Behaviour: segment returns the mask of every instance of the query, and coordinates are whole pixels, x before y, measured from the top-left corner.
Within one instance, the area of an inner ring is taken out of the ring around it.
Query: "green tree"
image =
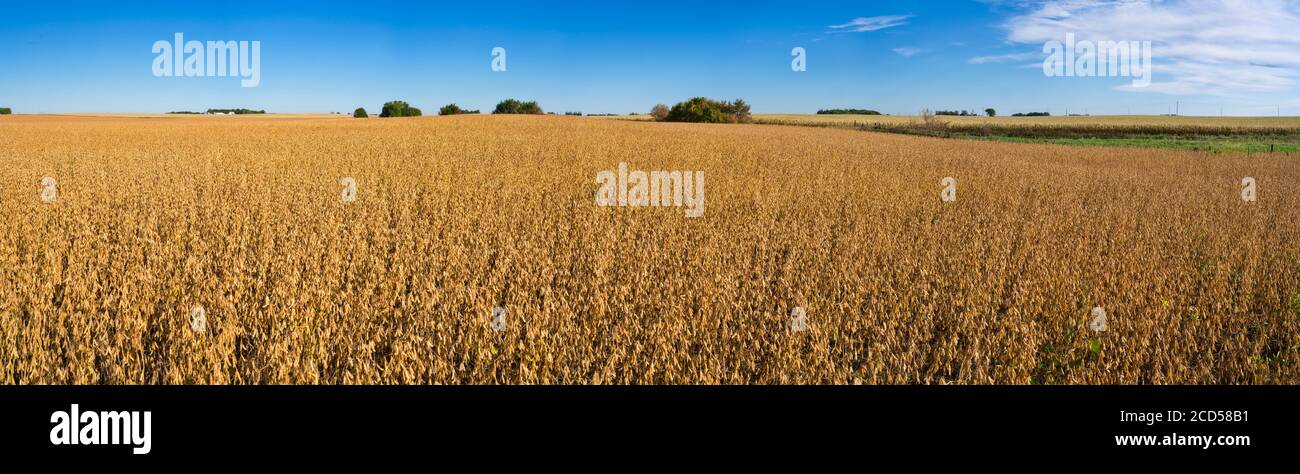
[[[702,97],[696,97],[674,105],[667,114],[666,121],[673,122],[718,123],[747,123],[751,121],[750,106],[742,100],[738,99],[733,102],[719,101]]]
[[[752,117],[750,111],[750,105],[741,99],[737,99],[730,103],[723,103],[723,111],[732,118],[731,123],[752,123]]]
[[[702,97],[695,97],[683,102],[679,102],[670,109],[666,121],[673,122],[714,123],[725,123],[726,119],[718,102]]]
[[[354,118],[368,118],[368,114],[366,110],[363,108],[358,107],[354,112],[353,115]]]
[[[536,101],[521,102],[515,99],[507,99],[498,103],[493,113],[496,114],[543,114],[543,111]]]
[[[995,109],[991,108],[987,108],[986,107],[985,112],[988,117],[995,117],[997,113]]]
[[[391,101],[384,104],[381,113],[380,117],[417,117],[422,115],[420,109],[411,106],[403,101]]]

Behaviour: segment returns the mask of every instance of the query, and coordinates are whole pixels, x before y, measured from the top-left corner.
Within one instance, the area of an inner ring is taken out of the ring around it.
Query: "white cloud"
[[[908,47],[901,47],[895,48],[892,51],[901,56],[908,58],[921,53],[927,52],[929,50],[924,49]]]
[[[832,33],[869,32],[908,24],[907,20],[914,15],[897,15],[856,18],[847,23],[839,25],[831,25]]]
[[[1075,33],[1077,40],[1151,41],[1157,79],[1147,88],[1119,87],[1124,90],[1185,94],[1237,95],[1259,92],[1276,92],[1290,89],[1300,77],[1300,0],[1041,0],[1021,3],[1021,11],[1004,24],[1009,42],[1036,46],[1052,40],[1063,41],[1066,33]]]
[[[1000,55],[972,57],[968,62],[975,64],[997,63],[1004,62],[1021,61],[1042,58],[1045,54],[1033,52],[1025,52],[1023,53],[1016,53]]]

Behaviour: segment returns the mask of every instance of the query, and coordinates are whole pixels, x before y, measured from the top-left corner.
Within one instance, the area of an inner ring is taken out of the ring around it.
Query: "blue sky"
[[[870,108],[893,114],[914,114],[920,109],[997,109],[1002,113],[1041,111],[1102,114],[1167,113],[1178,102],[1183,114],[1273,115],[1300,115],[1300,36],[1300,0],[1166,0],[1162,1],[1002,0],[860,1],[846,2],[453,2],[180,2],[25,2],[7,5],[0,31],[0,104],[21,113],[140,112],[245,107],[278,112],[349,112],[360,105],[374,111],[386,100],[403,99],[430,112],[449,102],[486,110],[505,97],[539,101],[547,111],[624,114],[695,96],[746,99],[757,113],[808,113],[830,107]],[[1157,45],[1153,86],[1140,90],[1124,87],[1131,78],[1046,77],[1041,69],[1044,42],[1070,31],[1084,39],[1151,40]],[[152,45],[178,32],[190,40],[254,40],[262,42],[260,86],[244,89],[234,77],[154,77]],[[507,48],[507,72],[491,71],[491,49]],[[791,72],[791,48],[807,50],[807,71]]]

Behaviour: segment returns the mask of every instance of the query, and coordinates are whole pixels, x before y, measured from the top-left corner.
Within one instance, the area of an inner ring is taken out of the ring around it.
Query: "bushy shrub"
[[[733,102],[719,101],[702,97],[696,97],[672,106],[664,120],[670,122],[717,123],[748,123],[752,121],[749,105],[742,100],[738,99]]]
[[[497,104],[493,114],[543,114],[543,111],[536,101],[529,101],[525,102],[514,99],[507,99]]]
[[[354,112],[353,115],[354,118],[368,118],[368,114],[366,110],[363,108],[358,107]]]
[[[718,102],[702,97],[697,97],[675,104],[670,110],[665,120],[671,122],[719,123],[725,123],[726,119]]]
[[[439,115],[449,115],[472,114],[479,114],[480,110],[468,110],[460,108],[457,104],[453,103],[441,107],[439,111]]]
[[[5,107],[4,108],[0,108],[0,115],[7,115],[12,114],[11,108]]]
[[[384,104],[381,112],[380,117],[418,117],[422,115],[421,110],[410,105],[403,101],[391,101]]]
[[[656,104],[652,109],[650,113],[654,120],[659,121],[665,121],[668,116],[670,111],[668,107],[664,104]]]

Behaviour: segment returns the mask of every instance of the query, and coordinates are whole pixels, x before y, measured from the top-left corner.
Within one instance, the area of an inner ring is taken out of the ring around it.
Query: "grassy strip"
[[[961,136],[966,138],[1019,143],[1040,143],[1082,146],[1142,147],[1205,151],[1255,153],[1300,153],[1300,136],[1259,138],[1213,136],[1194,139],[1164,136],[1140,136],[1121,138],[1033,138],[1002,136]]]

